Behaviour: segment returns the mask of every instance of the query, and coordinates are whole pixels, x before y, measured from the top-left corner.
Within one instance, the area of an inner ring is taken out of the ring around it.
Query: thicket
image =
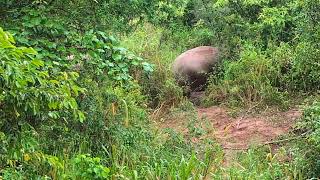
[[[131,12],[127,14],[121,14],[125,10],[117,1],[104,4],[114,10],[107,15],[98,19],[104,22],[92,22],[93,15],[83,16],[86,9],[91,9],[90,13],[95,13],[100,4],[84,1],[68,2],[71,6],[61,6],[61,2],[47,1],[2,1],[1,8],[2,14],[1,18],[2,26],[11,33],[1,30],[0,48],[1,60],[0,78],[1,90],[1,124],[0,128],[1,136],[0,176],[5,179],[94,179],[117,178],[155,178],[178,177],[185,178],[191,176],[199,177],[207,174],[212,155],[211,151],[200,155],[193,151],[192,145],[183,139],[180,135],[170,131],[166,133],[161,141],[158,132],[152,130],[148,117],[146,105],[146,96],[142,94],[142,88],[141,83],[149,78],[154,68],[151,64],[122,47],[113,36],[106,33],[110,29],[109,25],[116,19],[123,19],[122,26],[113,25],[113,29],[124,27],[125,22],[132,21]],[[70,14],[66,14],[64,7],[76,7]],[[149,6],[143,2],[144,8]],[[143,16],[142,11],[137,14]],[[128,9],[132,10],[130,3]],[[102,28],[105,32],[98,30]]]
[[[292,145],[293,160],[288,162],[281,162],[276,158],[282,154],[272,156],[269,150],[251,150],[241,156],[239,163],[241,167],[222,168],[222,150],[214,143],[192,144],[189,138],[185,139],[179,134],[169,130],[165,132],[153,130],[149,118],[149,107],[168,107],[185,103],[181,88],[176,85],[170,71],[171,62],[180,53],[189,48],[201,45],[218,46],[222,51],[222,63],[214,73],[206,92],[205,103],[226,103],[245,106],[272,105],[290,106],[289,97],[297,93],[318,93],[320,82],[319,50],[320,34],[320,1],[292,1],[253,0],[241,1],[216,0],[137,1],[99,0],[94,1],[78,0],[74,1],[50,0],[5,0],[0,2],[0,26],[6,30],[0,29],[0,177],[7,179],[100,179],[112,178],[151,179],[159,178],[186,179],[190,177],[197,179],[209,177],[218,178],[224,177],[237,178],[245,177],[270,179],[315,177],[319,176],[319,103],[306,109],[300,125],[297,129],[295,136],[300,136],[298,145]],[[192,123],[196,117],[189,116]],[[116,36],[120,37],[121,43],[117,40]]]

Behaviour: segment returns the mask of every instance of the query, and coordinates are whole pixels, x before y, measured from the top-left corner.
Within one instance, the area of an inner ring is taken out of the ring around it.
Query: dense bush
[[[297,135],[303,137],[294,145],[292,145],[298,147],[300,151],[299,155],[305,160],[304,165],[303,163],[302,168],[306,175],[311,178],[312,177],[318,177],[320,173],[320,141],[319,137],[320,133],[320,106],[319,102],[316,101],[311,105],[304,110],[302,119],[301,120],[297,125],[296,130],[299,134]]]
[[[320,55],[320,51],[316,44],[309,42],[301,42],[296,46],[295,50],[295,54],[291,63],[291,68],[289,74],[290,78],[289,83],[292,87],[291,88],[295,90],[302,90],[306,92],[310,92],[319,90],[320,88],[320,83],[319,78],[320,80],[320,73],[319,75],[320,69],[319,63]]]
[[[242,52],[238,61],[228,63],[225,68],[224,76],[222,81],[217,85],[213,85],[210,87],[208,89],[209,98],[212,98],[219,102],[228,100],[233,101],[239,102],[243,105],[247,105],[253,102],[263,102],[263,104],[273,104],[281,103],[281,93],[273,86],[274,77],[278,77],[278,72],[276,68],[273,64],[271,59],[269,59],[259,51],[253,49]]]
[[[37,171],[39,164],[29,165],[30,154],[39,155],[39,158],[45,157],[41,153],[41,148],[37,139],[39,134],[33,129],[51,121],[59,124],[62,122],[70,123],[74,119],[78,122],[82,122],[85,118],[83,113],[79,109],[75,98],[84,90],[76,84],[77,73],[73,72],[53,71],[53,66],[45,66],[45,63],[37,57],[37,53],[33,48],[20,47],[16,47],[12,35],[4,31],[0,27],[0,49],[1,59],[0,74],[1,96],[0,100],[1,108],[1,123],[0,125],[2,154],[0,160],[2,169],[7,166],[15,168],[22,167],[28,169],[24,172],[31,173],[25,177],[34,177],[40,174],[32,174],[31,171]],[[16,170],[10,168],[3,171],[5,177],[7,172]]]
[[[142,177],[149,176],[150,178],[176,176],[186,177],[194,175],[192,171],[185,171],[183,167],[187,167],[190,159],[190,169],[198,169],[194,176],[198,176],[206,170],[208,164],[199,164],[200,160],[195,155],[191,156],[192,146],[180,138],[176,138],[175,134],[169,135],[167,141],[154,145],[157,135],[151,131],[146,112],[145,98],[141,93],[141,88],[138,83],[139,78],[146,78],[151,71],[153,66],[123,48],[117,46],[117,40],[101,32],[90,31],[80,35],[75,32],[66,31],[65,39],[58,37],[51,39],[59,42],[60,47],[72,47],[58,50],[48,47],[48,43],[38,39],[34,39],[29,42],[22,41],[40,33],[32,28],[18,38],[19,43],[29,43],[35,45],[41,53],[36,57],[36,51],[30,48],[17,48],[12,44],[13,40],[11,35],[2,31],[2,59],[1,83],[3,92],[1,96],[1,104],[3,112],[1,118],[1,176],[7,178],[38,178],[42,177],[61,178],[94,178],[99,179],[111,176],[116,177]],[[77,72],[65,73],[60,70],[73,71]],[[92,154],[94,158],[84,155],[88,153]],[[166,170],[172,168],[171,174]],[[73,116],[78,121],[72,121]],[[21,80],[22,75],[27,78]],[[129,169],[122,169],[125,165]],[[42,25],[36,25],[39,29]],[[98,157],[104,157],[101,161]],[[36,58],[43,58],[43,61]],[[48,32],[48,36],[53,32]],[[21,71],[21,75],[17,74]]]

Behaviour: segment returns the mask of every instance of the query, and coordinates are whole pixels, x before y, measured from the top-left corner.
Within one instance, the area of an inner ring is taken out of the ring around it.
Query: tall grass
[[[163,35],[166,33],[164,29],[154,27],[154,26],[149,24],[145,24],[139,27],[136,31],[128,36],[121,36],[121,44],[125,47],[134,52],[138,55],[146,59],[151,63],[155,65],[155,71],[152,76],[147,79],[141,79],[142,87],[144,92],[149,98],[152,102],[151,106],[154,107],[164,107],[162,106],[170,107],[175,104],[179,104],[179,103],[184,101],[182,94],[182,89],[178,86],[176,84],[173,78],[173,74],[171,70],[171,66],[173,61],[179,54],[185,50],[185,47],[177,42],[173,48],[168,44],[163,44]]]

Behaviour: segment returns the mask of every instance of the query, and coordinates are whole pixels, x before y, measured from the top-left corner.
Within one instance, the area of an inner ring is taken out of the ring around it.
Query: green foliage
[[[272,84],[282,90],[288,90],[292,92],[296,91],[311,92],[317,91],[319,88],[318,76],[320,71],[318,63],[319,55],[319,51],[316,47],[316,44],[309,42],[302,42],[293,47],[286,43],[281,43],[279,47],[271,48],[267,51],[272,55],[270,55],[274,66],[278,69],[278,73],[276,81]]]
[[[145,62],[140,58],[129,52],[124,48],[118,46],[118,42],[113,36],[109,36],[105,33],[101,31],[95,31],[91,30],[80,34],[74,31],[66,29],[57,18],[53,17],[42,16],[41,11],[33,10],[26,10],[26,15],[22,18],[26,21],[22,25],[23,32],[20,27],[14,32],[19,33],[17,40],[19,43],[28,46],[36,46],[41,58],[46,58],[48,64],[56,64],[60,69],[72,68],[80,73],[79,71],[83,69],[97,76],[101,76],[107,72],[107,76],[111,79],[123,84],[129,84],[133,79],[132,74],[139,74],[138,69],[143,69],[144,72],[148,73],[152,72],[153,68],[150,64]],[[30,41],[27,39],[33,39]]]
[[[304,162],[301,168],[306,175],[306,177],[318,177],[320,173],[320,153],[319,155],[320,149],[320,141],[319,137],[320,133],[320,105],[318,101],[315,101],[313,104],[305,108],[301,121],[298,123],[296,128],[297,136],[303,136],[303,138],[294,145],[298,148],[299,152],[297,155],[301,157],[304,161]],[[305,135],[305,140],[304,138]]]
[[[315,102],[313,105],[305,109],[304,114],[304,121],[301,125],[305,128],[311,129],[309,130],[311,131],[308,135],[310,142],[315,145],[318,146],[320,145],[319,133],[320,133],[319,121],[320,115],[319,103]]]
[[[142,92],[149,98],[151,107],[163,106],[167,106],[169,107],[174,104],[178,104],[183,101],[182,94],[182,90],[175,82],[172,75],[171,70],[171,64],[172,60],[177,56],[183,47],[167,47],[167,41],[165,40],[166,44],[161,46],[161,39],[165,30],[161,29],[158,29],[154,26],[150,24],[146,24],[138,29],[128,37],[123,37],[121,43],[121,44],[137,54],[139,53],[143,58],[147,60],[151,63],[155,65],[155,69],[153,73],[147,78],[141,77],[140,81],[142,86]]]
[[[102,165],[99,158],[93,158],[87,155],[83,154],[78,155],[70,159],[65,158],[63,160],[55,156],[43,154],[42,152],[35,152],[33,153],[25,153],[21,162],[19,166],[14,163],[7,167],[1,170],[0,169],[0,173],[4,179],[41,179],[45,179],[49,178],[54,179],[105,179],[109,177],[110,169]]]
[[[78,155],[72,162],[72,163],[74,166],[75,171],[74,178],[77,179],[106,179],[108,176],[110,171],[109,168],[105,167],[104,166],[100,164],[100,158],[91,158],[90,156],[86,155]]]
[[[77,65],[77,69],[82,70],[82,74],[86,73],[98,77],[104,75],[113,81],[118,82],[122,86],[129,86],[134,79],[133,75],[134,76],[143,76],[152,72],[153,70],[152,65],[144,61],[143,59],[136,56],[125,48],[119,47],[117,41],[112,37],[107,37],[104,33],[99,31],[95,33],[91,31],[85,34],[79,41],[83,43],[82,50],[80,54],[75,53],[73,58],[77,59],[81,59]],[[104,81],[103,77],[97,79],[97,81]]]
[[[320,73],[319,75],[320,69],[319,61],[320,57],[320,51],[317,45],[313,44],[309,42],[302,42],[297,45],[295,50],[295,54],[294,58],[292,62],[292,66],[290,74],[290,78],[289,83],[293,86],[292,89],[298,90],[302,90],[306,92],[311,91],[315,91],[320,89],[319,83],[320,84],[319,78],[320,80]]]
[[[78,78],[78,74],[74,72],[65,72],[61,71],[54,74],[51,73],[52,67],[44,68],[44,62],[36,57],[37,52],[33,48],[17,47],[14,44],[15,42],[13,38],[9,33],[5,32],[0,28],[0,49],[1,59],[0,74],[1,94],[0,99],[2,119],[10,117],[16,119],[20,117],[24,118],[28,115],[36,115],[40,114],[54,118],[59,118],[59,110],[72,110],[75,116],[78,120],[83,121],[84,117],[82,112],[78,110],[78,106],[75,97],[78,96],[79,92],[83,92],[83,89],[76,85],[74,81]]]
[[[188,1],[188,0],[163,1],[153,0],[146,1],[142,0],[127,1],[125,0],[112,0],[108,1],[100,0],[90,1],[84,0],[68,1],[60,0],[56,1],[46,0],[28,0],[24,1],[16,0],[5,0],[0,3],[0,11],[5,15],[0,18],[13,24],[11,17],[22,17],[26,12],[31,10],[34,13],[40,12],[45,17],[57,17],[65,23],[83,32],[93,28],[97,30],[110,30],[121,33],[128,32],[132,32],[139,25],[147,21],[151,22],[155,24],[168,26],[175,23],[176,19],[183,18],[185,7]],[[25,23],[34,23],[29,21]],[[62,24],[60,20],[58,24]],[[10,17],[9,13],[13,14]],[[41,22],[37,20],[38,23]]]
[[[296,161],[292,162],[288,161],[289,152],[287,152],[283,147],[276,152],[272,152],[271,148],[252,148],[246,152],[238,153],[236,157],[238,163],[231,163],[227,169],[221,171],[230,179],[303,179],[303,175],[299,168],[297,169],[299,166]],[[215,178],[219,178],[223,175],[218,170],[218,173],[212,175]]]
[[[136,24],[146,17],[149,17],[154,11],[156,7],[156,1],[129,1],[131,2],[123,1],[104,1],[100,0],[94,1],[79,0],[73,1],[65,1],[61,0],[57,1],[45,0],[36,1],[32,0],[21,1],[17,0],[6,0],[0,4],[5,16],[11,11],[13,16],[18,17],[25,14],[24,10],[39,12],[46,17],[58,17],[70,26],[75,27],[79,30],[85,31],[93,27],[96,29],[110,29],[110,23],[119,30],[130,30],[136,26]],[[5,20],[13,20],[4,16]]]
[[[236,179],[245,178],[273,179],[290,178],[319,177],[318,103],[304,111],[304,120],[299,129],[307,138],[301,139],[297,148],[301,156],[295,156],[294,160],[284,162],[281,158],[287,156],[289,152],[280,152],[275,155],[268,151],[250,150],[239,157],[239,163],[228,168],[222,167],[222,149],[215,144],[206,146],[191,143],[189,138],[205,134],[204,130],[196,125],[197,118],[192,116],[192,120],[189,125],[190,134],[187,138],[171,130],[161,131],[154,131],[149,121],[147,104],[158,107],[156,114],[171,106],[179,105],[181,109],[190,110],[190,104],[185,103],[181,88],[176,85],[171,72],[171,63],[176,56],[187,49],[202,45],[218,46],[222,53],[223,64],[218,71],[214,73],[207,91],[206,101],[248,106],[263,105],[288,105],[288,94],[299,92],[317,92],[319,88],[319,18],[319,0],[261,1],[253,0],[239,1],[219,0],[211,1],[203,0],[147,1],[141,0],[129,1],[77,0],[71,1],[55,0],[5,0],[0,2],[1,24],[16,37],[0,29],[0,179],[126,179],[186,179],[223,178],[228,177]],[[109,32],[125,35],[120,44]],[[133,53],[122,47],[128,47]]]
[[[174,137],[169,137],[167,143],[154,144],[157,136],[150,131],[145,106],[146,101],[141,92],[137,77],[148,78],[144,74],[148,75],[152,70],[152,65],[135,56],[123,48],[117,46],[117,42],[110,36],[106,36],[103,32],[96,32],[92,31],[86,32],[82,36],[74,32],[68,32],[63,45],[59,36],[52,39],[59,42],[61,46],[72,47],[58,50],[51,49],[44,43],[37,43],[41,54],[58,54],[58,56],[40,56],[45,59],[41,68],[50,71],[55,78],[59,70],[75,70],[80,74],[76,82],[81,86],[81,90],[85,89],[76,100],[77,108],[81,109],[86,116],[86,120],[81,123],[74,121],[56,121],[42,114],[37,114],[37,119],[41,119],[41,123],[28,125],[28,123],[20,124],[21,127],[30,127],[30,130],[23,128],[16,132],[18,136],[13,138],[12,133],[4,129],[3,148],[4,156],[1,157],[5,165],[13,161],[13,165],[1,171],[2,177],[43,178],[49,176],[53,178],[63,177],[74,178],[104,178],[108,175],[116,177],[144,177],[148,174],[152,177],[194,176],[190,171],[185,172],[183,167],[187,167],[190,159],[190,169],[198,169],[197,177],[208,166],[200,165],[201,159],[195,156],[191,157],[192,147],[181,139],[177,142]],[[97,157],[103,157],[103,161],[107,166],[101,164],[94,158],[75,155],[89,153]],[[26,39],[35,36],[36,32],[30,30],[30,34],[26,35]],[[160,174],[153,174],[159,169],[157,164],[161,164]],[[68,156],[76,156],[75,160],[69,160]],[[146,162],[140,159],[144,157],[148,158]],[[172,165],[170,173],[166,169]],[[71,110],[66,109],[65,116]],[[110,167],[110,173],[105,167]],[[21,166],[23,170],[16,170]],[[39,40],[35,39],[31,44]],[[66,163],[66,167],[60,166]],[[128,169],[122,169],[125,165]],[[183,156],[186,160],[181,160]]]
[[[279,104],[283,103],[284,97],[283,99],[284,94],[278,91],[276,87],[273,86],[274,82],[275,82],[279,72],[277,68],[273,63],[271,59],[269,59],[259,51],[255,49],[249,50],[249,47],[248,50],[244,51],[240,54],[240,58],[239,61],[232,62],[225,64],[225,70],[223,79],[216,85],[213,82],[210,87],[208,87],[207,93],[209,94],[209,98],[213,98],[213,101],[217,102],[228,101],[238,103],[241,105],[249,106],[253,103],[271,104]]]
[[[212,45],[217,45],[220,49],[222,53],[222,60],[224,64],[221,78],[213,77],[210,85],[207,90],[209,96],[206,100],[206,103],[220,102],[227,101],[231,104],[235,105],[239,104],[246,105],[251,104],[251,102],[263,104],[274,104],[287,105],[286,93],[305,92],[316,92],[319,88],[318,76],[319,72],[318,63],[319,55],[317,39],[318,32],[315,28],[320,25],[313,19],[317,19],[319,13],[315,13],[313,7],[317,7],[317,3],[312,1],[306,1],[302,2],[296,1],[279,1],[275,2],[271,1],[213,1],[207,2],[194,0],[189,3],[190,12],[189,17],[192,17],[192,29],[197,29],[200,23],[202,29],[207,28],[212,35],[209,41],[204,40],[200,41]],[[249,56],[244,56],[244,54],[252,54]]]
[[[179,23],[185,14],[185,10],[189,0],[174,0],[172,1],[155,1],[156,3],[156,7],[154,13],[151,17],[149,16],[148,20],[154,24],[155,24],[168,27],[173,26],[177,23]]]

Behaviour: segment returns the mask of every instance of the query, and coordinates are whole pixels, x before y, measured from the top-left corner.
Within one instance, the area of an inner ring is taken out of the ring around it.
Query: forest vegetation
[[[311,179],[320,177],[320,0],[132,0],[0,0],[0,179],[278,179]],[[224,163],[224,149],[215,138],[193,139],[207,132],[194,124],[201,121],[197,116],[197,107],[184,95],[182,87],[178,86],[171,71],[171,64],[177,56],[188,49],[206,45],[220,48],[221,60],[210,77],[205,93],[200,102],[202,107],[218,106],[227,108],[234,114],[249,110],[256,114],[271,108],[283,111],[298,107],[302,115],[292,125],[289,132],[278,137],[276,152],[269,145],[253,146],[237,154],[236,162],[230,165]],[[188,136],[172,128],[162,128],[156,123],[178,118],[188,123]]]

